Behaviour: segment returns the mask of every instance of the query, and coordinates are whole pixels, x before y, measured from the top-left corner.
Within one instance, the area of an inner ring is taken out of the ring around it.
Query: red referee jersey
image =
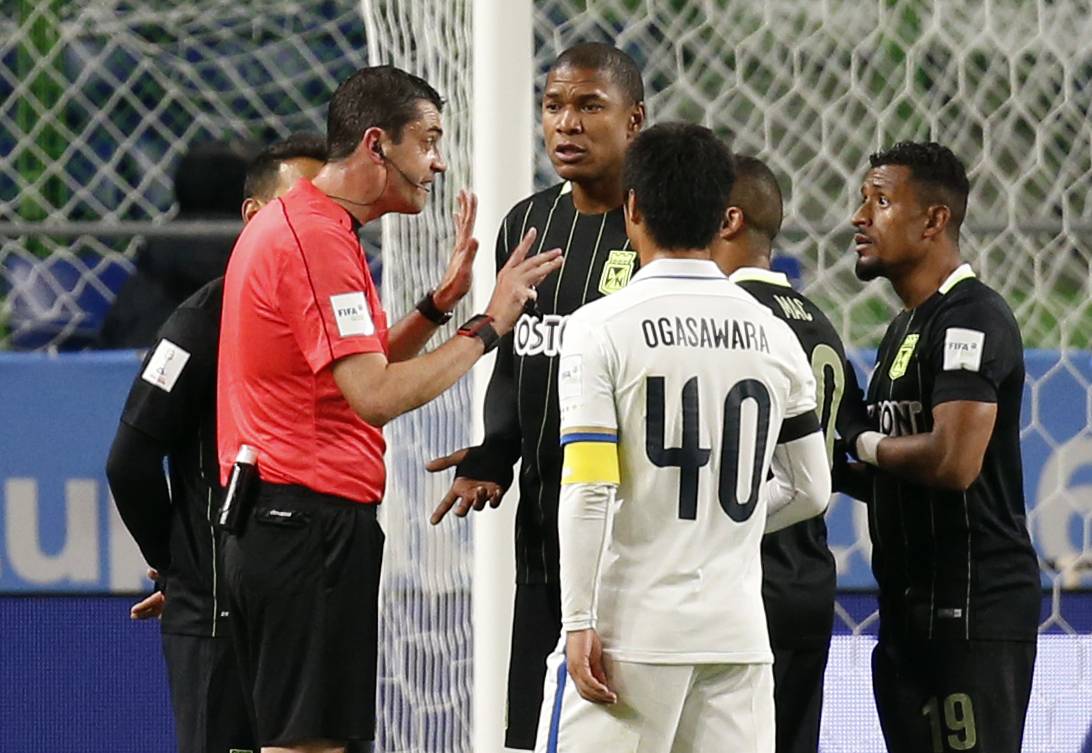
[[[384,442],[382,431],[364,422],[351,408],[333,380],[332,365],[336,359],[358,353],[387,352],[387,321],[349,214],[304,179],[290,191],[261,210],[245,227],[235,245],[226,273],[218,372],[218,441],[221,482],[225,484],[240,444],[257,447],[260,476],[268,482],[303,485],[315,491],[365,502],[380,501],[385,487]]]

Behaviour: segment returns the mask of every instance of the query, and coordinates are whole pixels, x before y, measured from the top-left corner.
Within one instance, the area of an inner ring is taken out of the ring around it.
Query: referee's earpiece
[[[373,151],[377,154],[382,158],[385,159],[385,155],[383,151],[380,143],[376,142],[373,146]]]

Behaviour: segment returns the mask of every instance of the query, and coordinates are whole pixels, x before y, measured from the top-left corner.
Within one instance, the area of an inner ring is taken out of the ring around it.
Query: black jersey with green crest
[[[765,536],[762,543],[763,595],[772,646],[787,648],[825,645],[831,635],[836,581],[835,562],[827,543],[827,528],[823,517],[819,516]],[[814,373],[817,389],[816,401],[820,422],[828,447],[828,459],[832,453],[836,424],[848,380],[857,385],[852,367],[847,364],[843,343],[828,318],[807,297],[793,289],[785,274],[749,267],[735,271],[730,278],[787,323],[801,344]]]
[[[995,403],[998,411],[979,476],[965,492],[930,487],[883,471],[875,471],[868,519],[873,543],[873,570],[881,590],[881,635],[952,639],[1035,640],[1041,599],[1038,562],[1027,531],[1019,432],[1024,372],[1023,346],[1017,323],[1003,298],[976,278],[968,265],[962,265],[947,278],[938,291],[915,309],[901,312],[891,323],[881,343],[867,396],[868,412],[874,428],[891,437],[931,432],[934,407],[951,400]]]
[[[511,481],[513,464],[522,458],[516,528],[516,566],[518,583],[558,583],[557,510],[562,466],[557,389],[557,361],[567,316],[583,305],[624,288],[639,265],[636,251],[628,244],[622,207],[600,214],[582,214],[575,208],[570,183],[564,182],[541,191],[516,204],[504,218],[496,243],[496,264],[499,271],[529,228],[535,228],[538,234],[531,253],[560,248],[565,256],[562,268],[537,286],[537,303],[521,316],[512,332],[501,339],[485,403],[485,439],[456,470],[459,476],[496,481],[506,485]]]

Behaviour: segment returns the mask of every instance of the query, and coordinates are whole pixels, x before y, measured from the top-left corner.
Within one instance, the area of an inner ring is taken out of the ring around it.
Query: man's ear
[[[745,217],[743,211],[739,207],[729,206],[725,211],[720,230],[718,236],[723,240],[728,241],[739,235],[746,227]]]
[[[638,225],[642,224],[642,219],[638,208],[634,191],[632,189],[627,192],[623,206],[626,218],[634,225]]]
[[[646,121],[646,111],[644,102],[639,102],[634,107],[630,114],[627,126],[627,138],[634,138],[642,129]]]
[[[246,197],[241,206],[241,214],[244,224],[249,222],[266,203],[254,197]]]
[[[940,204],[927,207],[926,212],[926,222],[922,232],[922,238],[931,239],[939,236],[946,232],[951,218],[951,209],[946,205]]]
[[[384,129],[374,126],[367,129],[362,136],[361,140],[354,152],[354,156],[361,156],[365,159],[372,162],[381,163],[384,159],[384,155],[382,143],[385,137]]]

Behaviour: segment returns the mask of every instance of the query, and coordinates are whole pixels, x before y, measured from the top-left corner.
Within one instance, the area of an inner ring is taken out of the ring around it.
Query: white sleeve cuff
[[[874,466],[878,466],[878,449],[880,442],[886,437],[883,433],[875,431],[864,431],[858,437],[856,441],[856,449],[858,458],[864,462]]]

